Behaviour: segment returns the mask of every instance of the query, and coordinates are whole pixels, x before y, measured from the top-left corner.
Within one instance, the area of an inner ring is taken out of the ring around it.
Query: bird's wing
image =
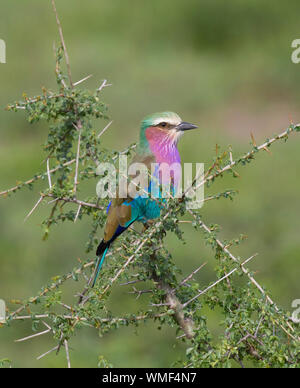
[[[125,199],[121,202],[120,200],[114,199],[109,207],[104,233],[104,241],[107,242],[111,241],[114,238],[119,226],[125,227],[131,219],[131,205],[124,205]]]
[[[111,203],[109,204],[108,209],[107,219],[104,232],[104,241],[109,242],[116,238],[120,234],[136,219],[140,216],[135,199],[129,196],[129,194],[127,198],[119,198],[119,191],[117,188],[117,198],[112,199]],[[136,154],[131,163],[144,163],[150,172],[151,170],[151,163],[155,163],[155,159],[153,155],[147,155],[147,156]],[[132,175],[133,176],[129,176],[129,183],[131,179],[137,177]]]

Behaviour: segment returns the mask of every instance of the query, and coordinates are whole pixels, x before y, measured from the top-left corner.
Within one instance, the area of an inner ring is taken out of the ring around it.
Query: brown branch
[[[164,281],[163,277],[158,277],[153,272],[152,278],[157,285],[157,287],[165,292],[165,300],[170,309],[174,311],[173,316],[177,323],[183,331],[185,335],[188,339],[192,339],[194,336],[194,321],[190,318],[186,318],[183,310],[184,306],[179,300],[175,294],[174,291],[170,285]]]

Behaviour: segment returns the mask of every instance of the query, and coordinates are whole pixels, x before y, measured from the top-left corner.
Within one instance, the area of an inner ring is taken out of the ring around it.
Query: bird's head
[[[155,142],[171,144],[176,145],[179,139],[183,134],[186,130],[190,130],[198,127],[193,124],[183,121],[179,116],[179,115],[173,112],[161,112],[149,115],[143,119],[141,124],[140,139],[140,146],[145,146],[149,144],[149,142]]]

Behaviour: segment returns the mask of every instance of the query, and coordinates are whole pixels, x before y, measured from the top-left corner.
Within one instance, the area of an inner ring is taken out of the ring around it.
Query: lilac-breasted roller
[[[179,139],[185,131],[197,128],[197,125],[182,121],[180,117],[175,113],[171,112],[163,112],[149,115],[142,121],[140,131],[140,137],[135,156],[131,163],[143,163],[151,172],[151,165],[155,163],[158,166],[180,164],[181,160],[177,145]],[[154,199],[139,195],[132,197],[128,195],[126,199],[118,197],[112,200],[108,206],[107,211],[107,219],[104,231],[104,236],[96,251],[98,257],[92,287],[94,286],[108,250],[113,241],[119,236],[132,224],[136,221],[145,223],[160,216],[161,205]],[[157,174],[158,184],[164,183],[158,180],[163,179],[161,174]],[[151,180],[147,190],[151,192]]]

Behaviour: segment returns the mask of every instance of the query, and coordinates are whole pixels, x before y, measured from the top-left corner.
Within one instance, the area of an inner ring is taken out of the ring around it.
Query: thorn
[[[94,75],[91,74],[78,81],[73,84],[73,86],[76,86],[92,77]]]
[[[80,204],[77,211],[74,221],[74,224],[76,222],[80,213],[80,212],[82,205]]]
[[[40,332],[36,334],[31,335],[20,339],[15,340],[15,342],[22,342],[36,337],[39,336],[49,333],[51,331],[51,327],[50,329],[48,329],[44,331]]]
[[[264,147],[262,148],[270,154],[272,154],[272,152],[266,147]]]
[[[38,206],[42,201],[44,199],[44,195],[41,195],[39,199],[36,203],[32,209],[27,215],[24,220],[25,223],[27,220]]]
[[[99,134],[97,137],[98,137],[98,138],[102,136],[110,126],[111,125],[113,121],[110,121]]]
[[[254,136],[252,132],[250,132],[251,140],[252,138],[252,143],[254,147],[257,147],[257,144],[255,140]]]
[[[57,350],[58,346],[55,346],[55,347],[51,349],[43,354],[37,357],[37,360],[39,360],[48,354],[56,350]]]
[[[52,187],[52,185],[50,171],[49,162],[49,158],[47,158],[47,170],[48,180],[50,191]]]
[[[98,89],[97,88],[97,92],[100,92],[103,88],[108,86],[112,86],[112,84],[108,84],[106,79],[104,79],[102,83]]]

